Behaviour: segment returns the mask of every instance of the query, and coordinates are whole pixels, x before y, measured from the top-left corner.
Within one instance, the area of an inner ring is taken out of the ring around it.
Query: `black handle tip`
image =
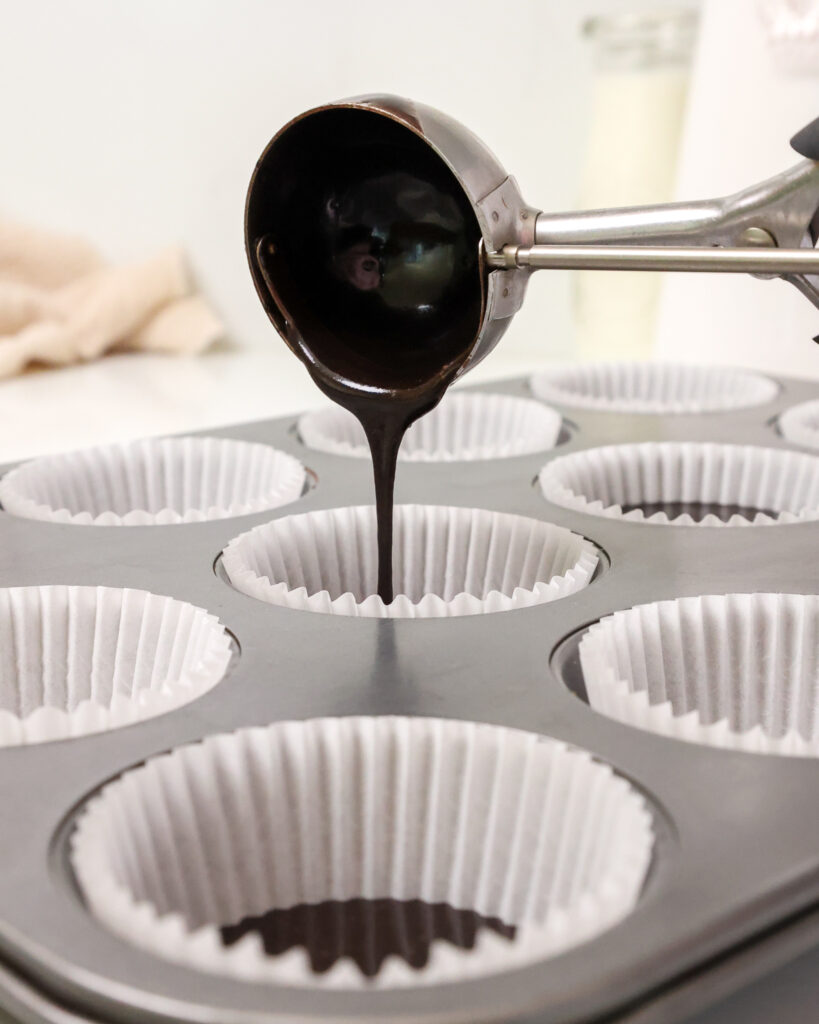
[[[790,142],[791,146],[796,152],[805,157],[812,160],[819,160],[819,117],[804,127],[791,138]]]

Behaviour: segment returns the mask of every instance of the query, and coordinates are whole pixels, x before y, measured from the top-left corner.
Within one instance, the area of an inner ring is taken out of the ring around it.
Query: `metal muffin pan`
[[[565,525],[596,543],[605,557],[591,586],[555,603],[486,616],[417,620],[375,620],[295,612],[248,598],[227,585],[215,562],[228,540],[257,523],[293,512],[372,501],[369,463],[306,449],[296,434],[293,417],[209,431],[210,435],[261,441],[297,455],[318,479],[298,502],[256,515],[185,525],[119,528],[52,524],[0,514],[0,585],[60,583],[137,587],[191,602],[216,615],[234,635],[238,649],[225,679],[210,692],[179,710],[129,727],[83,738],[0,750],[0,1008],[25,1021],[205,1022],[218,1024],[326,1021],[417,1022],[668,1022],[682,1020],[790,962],[812,966],[805,952],[819,943],[819,761],[770,757],[702,747],[636,730],[594,713],[578,696],[577,640],[584,627],[613,610],[676,596],[735,591],[817,592],[818,523],[733,529],[669,528],[579,514],[548,504],[532,481],[548,458],[586,447],[643,440],[709,440],[788,447],[774,425],[781,410],[819,395],[817,384],[781,379],[779,395],[767,405],[730,413],[660,416],[565,411],[568,437],[552,452],[485,462],[399,465],[396,501],[470,506],[519,513]],[[176,966],[115,938],[86,912],[72,877],[67,846],[79,807],[105,782],[155,754],[211,734],[278,720],[354,714],[451,717],[523,728],[577,744],[609,763],[645,793],[655,813],[656,855],[636,912],[610,931],[553,959],[504,974],[441,987],[385,991],[315,991],[248,983]],[[484,386],[486,390],[529,395],[528,383],[522,380]]]

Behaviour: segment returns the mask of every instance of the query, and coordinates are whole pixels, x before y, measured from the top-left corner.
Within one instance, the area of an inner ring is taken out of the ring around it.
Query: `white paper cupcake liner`
[[[563,419],[556,411],[534,400],[499,394],[469,393],[449,393],[436,408],[411,425],[403,440],[398,457],[401,461],[430,462],[473,461],[508,457],[552,449],[558,441]],[[345,456],[369,457],[369,450],[363,429],[355,416],[338,406],[332,406],[302,415],[297,429],[307,447]]]
[[[538,735],[487,725],[419,718],[344,718],[282,723],[211,738],[154,759],[107,786],[81,816],[72,841],[72,863],[90,912],[119,936],[155,954],[198,969],[273,984],[338,988],[390,988],[433,984],[500,972],[550,956],[607,930],[635,907],[650,861],[653,842],[652,819],[643,799],[627,782],[587,754]],[[394,956],[370,979],[346,958],[321,975],[312,972],[303,947],[278,956],[265,955],[259,936],[250,933],[229,947],[221,943],[219,927],[272,909],[356,898],[418,899],[473,910],[516,926],[514,941],[482,930],[472,951],[439,940],[433,943],[426,968],[416,969]]]
[[[732,410],[765,404],[773,399],[779,388],[774,381],[761,375],[738,369],[652,362],[614,362],[610,363],[578,364],[554,369],[531,378],[532,391],[545,401],[581,408],[601,411],[643,413],[700,413]]]
[[[387,606],[377,595],[376,510],[371,506],[336,508],[280,518],[237,536],[223,551],[223,566],[232,585],[247,595],[269,603],[307,611],[363,617],[416,618],[468,615],[517,609],[556,600],[580,590],[590,582],[599,558],[592,543],[564,528],[522,516],[458,507],[403,505],[395,508],[393,558],[395,600]]]
[[[538,477],[544,497],[552,503],[588,514],[663,525],[740,526],[795,523],[819,518],[819,457],[781,449],[736,445],[704,443],[652,442],[590,449],[562,456],[547,464]],[[662,510],[647,516],[641,507],[624,512],[623,507],[664,503],[734,506],[757,510],[752,519],[736,513],[726,521],[711,513],[696,521],[688,512],[671,518]]]
[[[217,618],[191,604],[139,590],[76,586],[0,588],[0,747],[74,737],[111,729],[158,715],[189,702],[214,686],[223,676],[230,659],[230,640]]]
[[[306,479],[304,467],[293,457],[266,445],[219,438],[186,437],[148,440],[99,447],[35,459],[10,471],[0,481],[0,502],[7,512],[23,517],[77,525],[128,526],[180,524],[238,516],[271,509],[296,500],[302,493]]]
[[[778,421],[780,432],[785,439],[792,443],[819,450],[819,400],[813,400],[794,406],[783,412]]]
[[[590,705],[601,713],[638,728],[692,742],[768,754],[819,756],[819,596],[763,593],[692,597],[644,605],[608,616],[589,628],[579,646],[581,664]]]

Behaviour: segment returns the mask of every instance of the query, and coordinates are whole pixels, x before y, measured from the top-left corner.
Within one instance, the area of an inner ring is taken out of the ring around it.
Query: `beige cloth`
[[[33,361],[59,365],[96,358],[113,347],[176,353],[198,353],[223,336],[223,324],[203,298],[192,293],[192,285],[184,256],[180,248],[168,248],[149,260],[123,266],[109,267],[86,241],[25,226],[0,218],[0,377],[12,376]]]

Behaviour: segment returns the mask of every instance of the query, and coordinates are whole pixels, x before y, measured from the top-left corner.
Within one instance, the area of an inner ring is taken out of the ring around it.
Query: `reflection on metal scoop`
[[[454,120],[429,107],[394,96],[365,96],[318,108],[294,119],[275,136],[258,162],[249,188],[246,211],[246,244],[255,285],[265,309],[290,346],[311,367],[329,371],[339,387],[372,392],[412,392],[434,376],[462,373],[486,355],[497,343],[522,301],[530,271],[543,268],[733,272],[783,277],[819,307],[819,253],[815,249],[819,204],[818,121],[794,136],[794,147],[809,158],[786,172],[726,199],[557,215],[542,213],[524,203],[516,183],[480,141]]]

